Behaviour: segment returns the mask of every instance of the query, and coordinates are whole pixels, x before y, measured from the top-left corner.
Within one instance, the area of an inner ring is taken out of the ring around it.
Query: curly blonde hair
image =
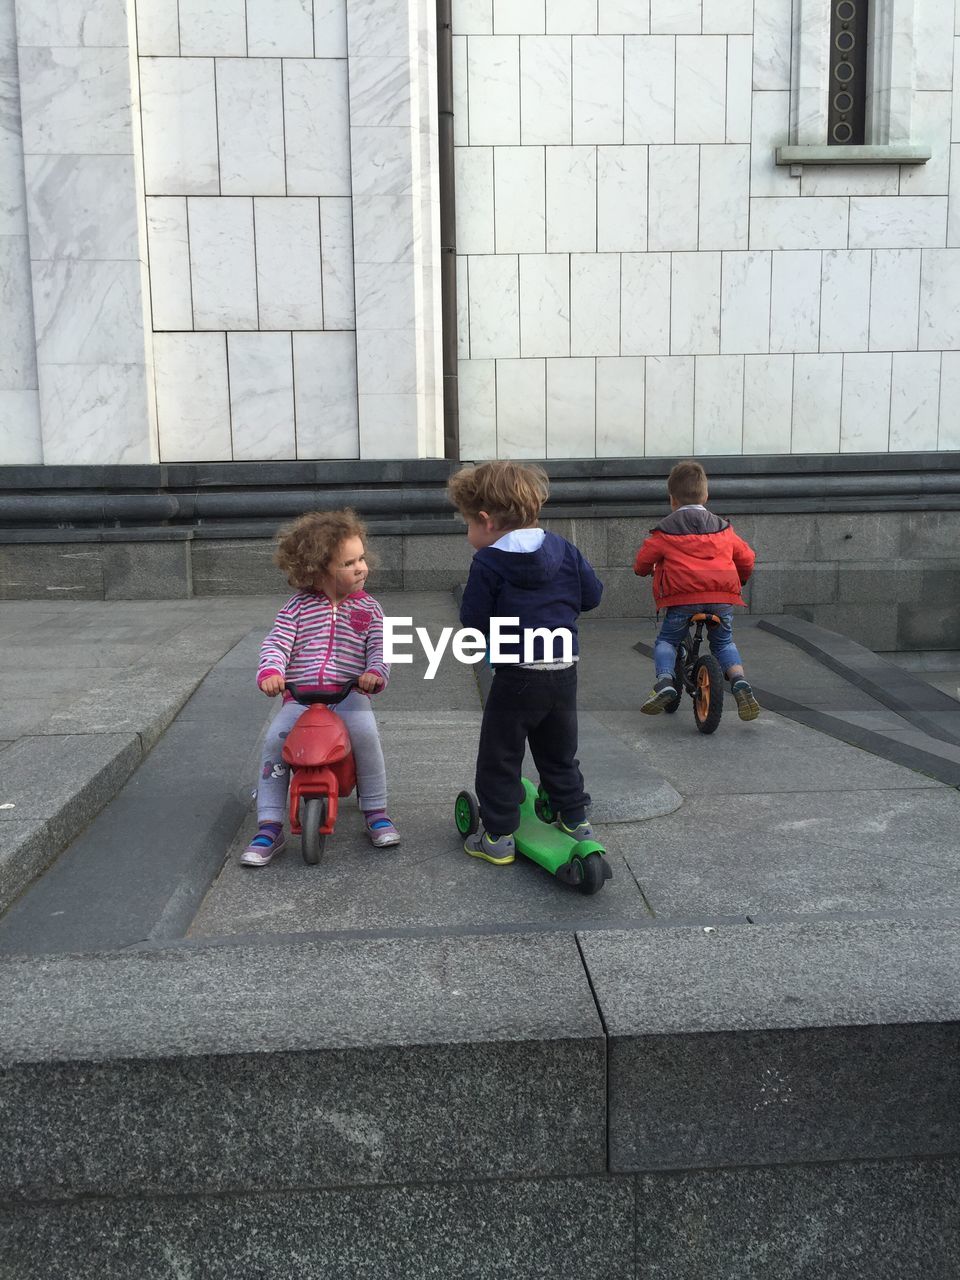
[[[451,501],[466,519],[478,519],[480,512],[486,512],[496,526],[508,530],[536,525],[542,507],[549,494],[549,480],[544,470],[539,466],[508,461],[495,461],[463,469],[452,476],[448,483],[448,494]]]
[[[366,549],[367,529],[351,507],[333,511],[317,511],[306,513],[279,531],[274,559],[292,587],[302,590],[312,590],[335,558],[339,547],[347,538],[356,537],[361,538]]]

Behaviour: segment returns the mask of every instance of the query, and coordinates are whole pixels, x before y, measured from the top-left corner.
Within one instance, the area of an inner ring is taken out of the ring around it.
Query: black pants
[[[577,691],[577,665],[559,670],[542,670],[505,666],[497,667],[484,710],[476,769],[476,790],[484,829],[495,836],[514,833],[520,822],[520,803],[523,796],[521,770],[527,740],[540,776],[554,808],[570,827],[584,819],[588,797],[576,755],[578,742],[576,695]]]

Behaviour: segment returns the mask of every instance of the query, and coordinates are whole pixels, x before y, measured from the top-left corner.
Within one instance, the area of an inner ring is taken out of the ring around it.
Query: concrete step
[[[165,948],[79,959],[5,961],[1,1009],[0,1214],[17,1279],[121,1280],[186,1275],[418,1280],[439,1276],[541,1280],[564,1273],[588,1280],[796,1277],[795,1256],[810,1256],[804,1276],[948,1278],[960,1267],[960,1092],[954,1067],[960,1043],[960,922],[932,919],[594,931],[573,935]]]

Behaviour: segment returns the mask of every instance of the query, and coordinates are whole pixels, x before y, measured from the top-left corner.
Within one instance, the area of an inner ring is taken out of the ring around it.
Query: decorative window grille
[[[829,145],[858,145],[865,143],[867,87],[868,6],[866,0],[831,0],[829,78],[828,139]]]
[[[912,138],[913,103],[916,97],[915,36],[922,17],[920,0],[792,0],[792,33],[789,143],[776,148],[776,162],[783,165],[860,163],[909,165],[926,163],[932,153],[929,142]]]

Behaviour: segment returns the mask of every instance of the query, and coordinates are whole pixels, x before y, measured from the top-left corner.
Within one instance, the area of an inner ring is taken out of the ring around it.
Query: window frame
[[[922,163],[931,157],[929,145],[914,143],[911,136],[914,89],[914,31],[917,20],[917,0],[869,0],[865,143],[842,145],[828,143],[828,126],[830,83],[830,40],[832,0],[792,0],[792,51],[789,144],[777,148],[777,164],[820,163]]]

